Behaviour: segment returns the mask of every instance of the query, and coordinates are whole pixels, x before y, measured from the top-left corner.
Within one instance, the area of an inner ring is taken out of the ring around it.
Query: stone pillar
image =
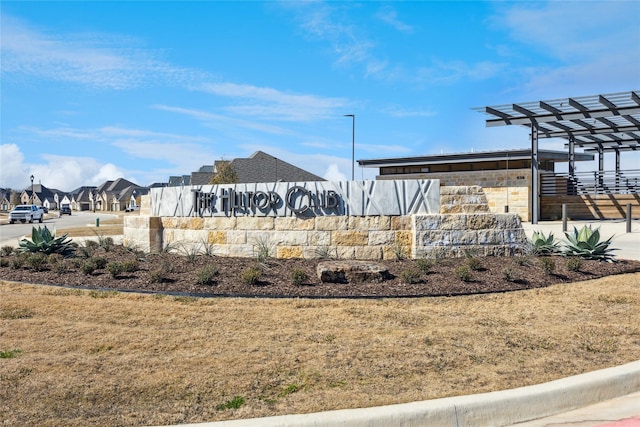
[[[145,251],[153,253],[157,253],[161,251],[163,247],[163,228],[161,218],[157,217],[145,216],[142,215],[138,216],[124,216],[124,235],[130,244],[134,245]]]

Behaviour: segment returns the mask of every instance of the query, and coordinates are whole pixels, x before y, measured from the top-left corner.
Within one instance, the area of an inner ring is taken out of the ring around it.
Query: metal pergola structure
[[[568,148],[569,176],[575,175],[575,147],[581,147],[586,152],[597,152],[599,156],[599,172],[603,173],[603,156],[605,152],[616,152],[616,175],[620,171],[620,152],[640,149],[640,90],[626,92],[539,101],[473,108],[492,117],[486,120],[486,127],[518,125],[530,128],[532,181],[532,223],[537,225],[540,211],[539,205],[538,142],[539,138],[562,138],[568,141],[564,146]]]

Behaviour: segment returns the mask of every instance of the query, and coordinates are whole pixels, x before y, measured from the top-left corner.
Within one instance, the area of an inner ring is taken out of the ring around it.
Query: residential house
[[[140,204],[140,197],[148,194],[150,188],[131,185],[119,192],[110,194],[110,210],[113,211],[132,210],[138,208]]]
[[[238,158],[228,161],[221,160],[214,162],[214,165],[207,165],[203,166],[196,172],[192,172],[190,176],[185,176],[181,177],[182,181],[177,180],[178,177],[170,177],[169,186],[184,185],[205,185],[210,183],[215,175],[223,165],[228,164],[232,167],[237,177],[237,183],[276,182],[291,182],[324,181],[324,179],[274,156],[261,151],[257,151],[248,158]]]
[[[34,204],[45,207],[51,210],[59,208],[59,199],[65,195],[65,193],[56,189],[50,189],[41,184],[34,184],[23,191],[20,196],[20,202],[23,204]]]
[[[71,196],[70,204],[72,210],[83,211],[92,210],[93,207],[92,202],[93,198],[93,194],[97,188],[94,186],[83,186],[78,188],[71,192],[70,196]]]
[[[10,201],[10,190],[0,189],[0,211],[8,211],[12,209],[12,207]]]

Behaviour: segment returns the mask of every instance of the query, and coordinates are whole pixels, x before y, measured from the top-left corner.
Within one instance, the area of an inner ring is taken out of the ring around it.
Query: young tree
[[[12,206],[16,206],[21,204],[20,195],[20,194],[18,191],[14,190],[12,190],[10,195],[10,199],[9,201]]]
[[[238,182],[238,177],[236,172],[229,161],[217,162],[216,169],[210,183],[213,184],[229,184]]]

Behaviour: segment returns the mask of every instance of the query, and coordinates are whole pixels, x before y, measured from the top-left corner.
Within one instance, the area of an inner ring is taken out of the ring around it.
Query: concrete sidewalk
[[[564,413],[531,421],[515,424],[507,427],[559,427],[563,426],[572,427],[636,427],[640,426],[640,391],[620,397],[603,401],[602,402]]]

